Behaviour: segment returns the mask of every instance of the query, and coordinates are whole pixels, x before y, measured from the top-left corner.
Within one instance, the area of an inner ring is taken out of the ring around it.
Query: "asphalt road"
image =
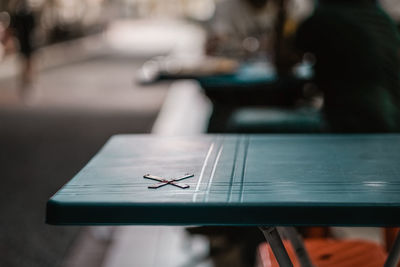
[[[24,96],[18,95],[18,84],[13,78],[0,81],[0,266],[9,267],[34,267],[59,266],[69,251],[79,231],[80,227],[63,227],[49,226],[44,223],[46,201],[54,193],[79,170],[99,149],[111,135],[119,133],[144,133],[149,132],[166,93],[167,84],[145,88],[138,88],[133,83],[135,72],[142,60],[115,55],[96,57],[46,70],[40,74],[34,88]]]

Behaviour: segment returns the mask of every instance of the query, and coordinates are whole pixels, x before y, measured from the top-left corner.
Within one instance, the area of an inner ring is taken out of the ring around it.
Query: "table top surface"
[[[69,182],[47,202],[47,223],[74,225],[91,224],[117,225],[121,224],[152,225],[340,225],[363,226],[400,226],[400,135],[394,134],[372,135],[202,135],[190,137],[165,137],[146,135],[119,135],[112,137],[96,156]],[[186,173],[193,173],[194,177],[177,182],[191,186],[185,190],[169,184],[157,189],[147,188],[157,182],[142,178],[146,173],[170,179],[180,177]]]
[[[213,75],[198,77],[197,78],[200,82],[206,86],[212,86],[216,87],[220,86],[222,87],[240,85],[246,86],[260,84],[264,84],[273,83],[277,81],[278,77],[273,67],[266,64],[252,64],[248,63],[246,64],[242,64],[236,72],[232,74],[222,75]]]

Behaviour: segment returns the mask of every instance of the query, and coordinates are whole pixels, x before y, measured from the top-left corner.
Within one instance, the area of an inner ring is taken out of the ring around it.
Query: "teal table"
[[[274,68],[267,64],[248,63],[241,65],[237,72],[231,75],[219,75],[202,77],[198,77],[197,80],[203,89],[205,94],[210,100],[213,105],[213,110],[210,119],[207,132],[212,133],[229,133],[229,120],[231,120],[234,112],[244,107],[258,107],[263,106],[287,108],[293,108],[296,102],[303,97],[303,86],[312,79],[311,67],[304,66],[296,68],[297,71],[290,75],[282,76],[277,75]]]
[[[204,74],[198,73],[184,74],[158,70],[153,72],[145,70],[148,63],[144,64],[141,73],[149,72],[153,74],[144,75],[150,78],[140,81],[145,84],[151,84],[158,81],[167,80],[192,79],[197,80],[203,89],[205,94],[210,100],[213,105],[213,110],[210,119],[208,129],[208,133],[227,133],[229,127],[228,122],[235,111],[243,107],[276,106],[287,108],[293,108],[298,101],[303,97],[303,89],[304,85],[312,80],[313,76],[313,69],[311,64],[303,63],[295,66],[290,74],[283,76],[278,76],[274,66],[266,58],[262,60],[242,62],[235,72],[228,74]],[[275,128],[271,131],[276,132]]]
[[[147,135],[115,135],[86,166],[48,201],[46,219],[48,224],[67,225],[221,225],[289,226],[312,225],[361,226],[400,226],[400,135],[206,135],[190,137],[163,137]],[[195,176],[175,183],[186,184],[190,186],[186,190],[169,183],[157,189],[147,188],[158,182],[143,178],[146,173],[171,179],[181,177],[188,172]],[[281,265],[290,267],[283,258]]]

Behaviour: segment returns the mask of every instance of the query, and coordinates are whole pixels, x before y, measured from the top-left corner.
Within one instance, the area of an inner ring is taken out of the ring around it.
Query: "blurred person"
[[[280,6],[276,22],[275,30],[274,49],[274,62],[277,72],[281,76],[290,76],[295,65],[301,62],[301,58],[296,50],[295,44],[295,35],[300,24],[312,13],[314,6],[314,0],[280,0]]]
[[[0,61],[1,61],[6,53],[6,52],[8,45],[7,31],[8,28],[10,23],[10,17],[8,13],[4,11],[3,11],[1,12],[0,13]]]
[[[217,2],[213,18],[209,21],[206,48],[206,55],[240,58],[247,57],[259,53],[267,52],[271,50],[271,42],[276,14],[276,0],[222,0]]]
[[[21,77],[21,89],[25,90],[31,86],[33,81],[34,75],[34,53],[35,49],[34,45],[33,40],[34,31],[36,27],[36,22],[35,15],[29,4],[28,0],[12,0],[9,7],[11,17],[11,21],[9,29],[10,33],[9,35],[13,35],[18,40],[19,50],[21,57],[22,62]]]
[[[304,20],[312,11],[314,0],[222,0],[217,2],[213,18],[209,22],[208,29],[208,33],[205,51],[207,55],[227,57],[243,60],[269,61],[274,63],[278,74],[286,75],[290,73],[294,64],[298,63],[300,60],[295,51],[292,39],[300,22]]]
[[[319,0],[312,16],[303,23],[298,30],[296,45],[304,52],[309,52],[308,57],[315,57],[315,82],[324,95],[324,114],[332,132],[395,132],[400,130],[400,36],[394,23],[375,0]]]

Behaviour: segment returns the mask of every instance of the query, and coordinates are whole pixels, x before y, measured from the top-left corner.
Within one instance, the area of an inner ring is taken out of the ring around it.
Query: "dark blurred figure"
[[[22,57],[21,82],[21,89],[25,89],[29,88],[32,84],[34,76],[34,50],[33,38],[34,32],[36,25],[35,15],[29,4],[27,0],[15,0],[10,2],[10,6],[11,22],[10,26],[11,34],[15,36],[18,41],[19,45],[19,51]]]
[[[394,132],[400,130],[400,36],[394,23],[374,0],[320,0],[317,4],[314,14],[300,26],[297,36],[297,46],[304,52],[311,52],[315,57],[315,81],[317,85],[324,93],[324,112],[332,132]]]

